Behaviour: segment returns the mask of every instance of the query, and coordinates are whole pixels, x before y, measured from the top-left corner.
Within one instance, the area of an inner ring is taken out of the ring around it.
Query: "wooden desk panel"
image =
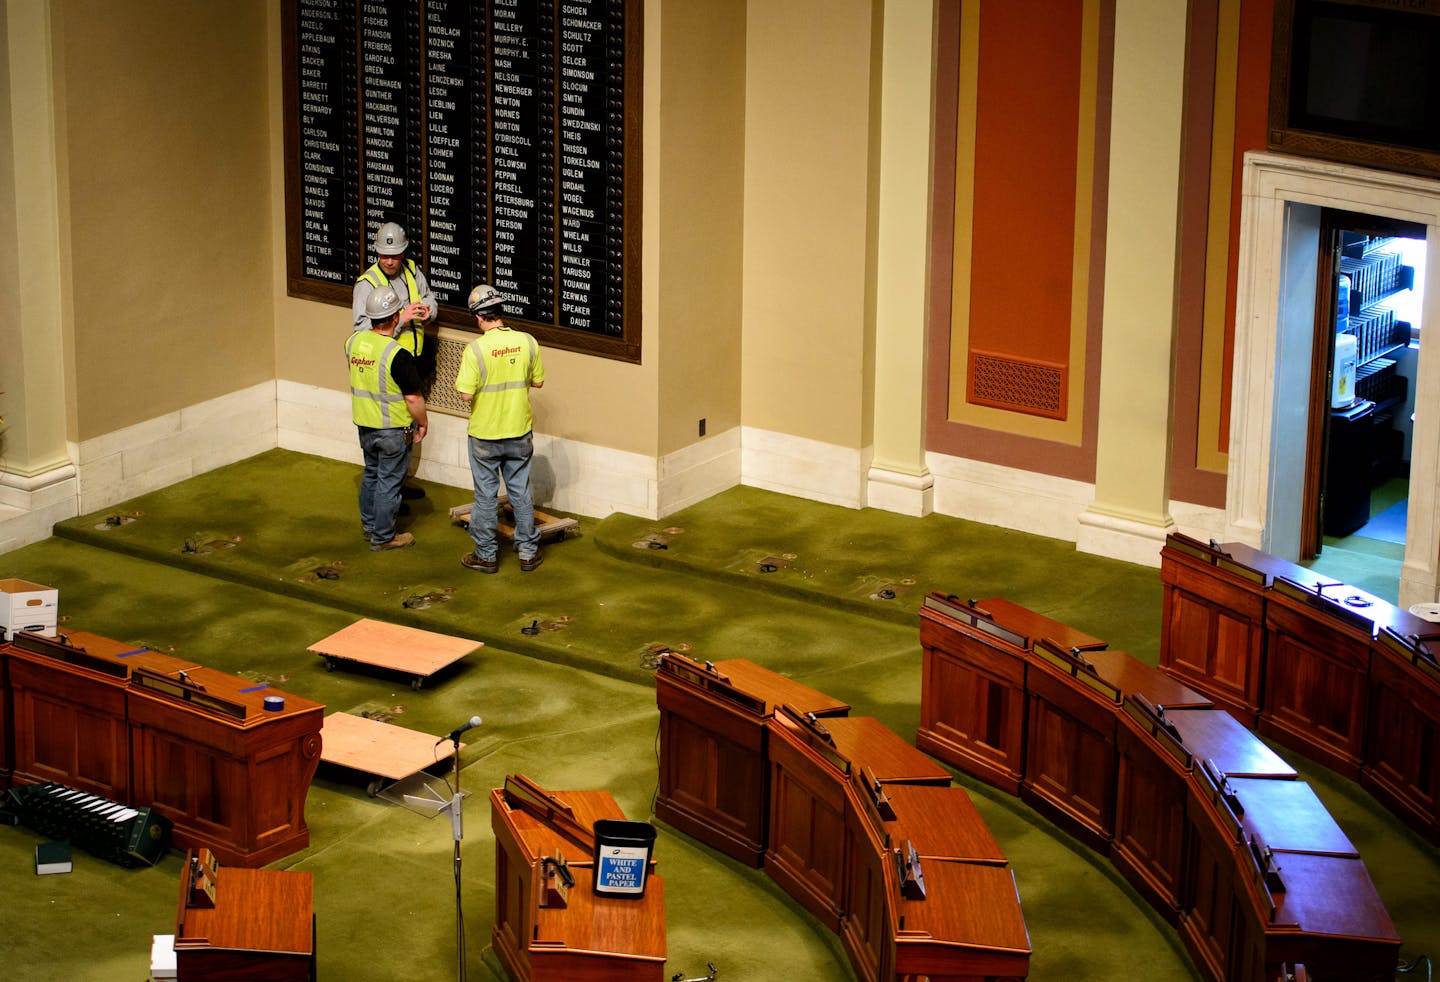
[[[308,845],[309,833],[304,814],[305,798],[320,760],[324,705],[203,666],[189,672],[190,680],[207,694],[245,706],[246,718],[238,719],[192,705],[158,691],[133,686],[128,696],[135,795],[174,823],[172,839],[181,848],[209,848],[228,866],[261,867]],[[286,704],[276,712],[262,708],[264,696],[280,696]]]
[[[1124,696],[1139,694],[1155,705],[1168,709],[1183,708],[1211,708],[1214,704],[1212,699],[1203,692],[1189,686],[1161,670],[1154,668],[1125,652],[1116,650],[1085,652],[1083,656],[1095,669],[1100,678],[1111,684]]]
[[[1273,977],[1284,963],[1305,962],[1315,979],[1330,982],[1390,982],[1394,978],[1401,940],[1360,859],[1288,852],[1275,854],[1286,889],[1275,895],[1276,909],[1269,924],[1255,923],[1255,930],[1263,930],[1265,940],[1264,971]]]
[[[132,802],[126,699],[129,670],[123,663],[107,655],[97,655],[88,664],[70,663],[48,654],[59,647],[29,652],[11,643],[8,656],[8,684],[11,697],[10,716],[13,738],[13,784],[56,782],[118,802]]]
[[[1043,645],[1036,648],[1027,674],[1027,733],[1025,774],[1020,791],[1022,799],[1100,852],[1107,852],[1113,835],[1118,765],[1116,746],[1117,713],[1116,690],[1083,670],[1083,663],[1049,655]],[[1102,651],[1083,655],[1087,660]]]
[[[1272,591],[1266,614],[1268,654],[1265,706],[1259,721],[1259,731],[1356,781],[1364,758],[1370,653],[1373,636],[1368,621],[1363,628],[1328,616],[1325,608]]]
[[[856,768],[868,768],[878,781],[888,783],[926,784],[944,787],[951,785],[952,777],[948,771],[873,717],[839,717],[817,721],[833,738],[835,750]]]
[[[845,854],[847,773],[812,750],[804,738],[780,716],[770,720],[770,810],[765,868],[770,877],[833,932],[839,930],[843,906],[843,878]]]
[[[925,607],[921,609],[920,638],[923,651],[921,720],[916,739],[917,747],[960,769],[1010,793],[1017,795],[1024,770],[1026,648]],[[1017,639],[1028,643],[1028,635]]]
[[[769,792],[767,720],[778,705],[786,704],[821,717],[843,716],[850,709],[846,704],[745,659],[728,660],[714,665],[712,672],[691,661],[667,654],[656,677],[657,703],[660,713],[660,786],[656,802],[656,817],[751,867],[761,866],[766,845]]]
[[[1112,863],[1160,913],[1175,924],[1182,906],[1186,854],[1189,837],[1186,815],[1189,781],[1189,758],[1175,756],[1158,744],[1156,736],[1127,713],[1121,713],[1117,733],[1118,766],[1115,829],[1110,852]]]
[[[1383,636],[1372,649],[1369,682],[1367,743],[1366,762],[1361,768],[1360,783],[1432,843],[1440,843],[1440,667],[1422,653],[1397,651],[1392,638]]]
[[[1265,661],[1264,630],[1264,592],[1268,577],[1252,565],[1256,558],[1229,545],[1214,549],[1183,536],[1171,535],[1161,553],[1161,578],[1163,590],[1160,667],[1182,682],[1204,693],[1251,727],[1259,714]]]
[[[1243,810],[1239,820],[1247,835],[1256,836],[1274,851],[1298,852],[1358,858],[1360,854],[1309,786],[1303,781],[1233,778],[1227,782]]]
[[[1015,957],[1029,958],[1029,943],[1013,882],[1003,856],[964,789],[903,785],[887,785],[882,792],[895,817],[888,820],[873,806],[863,783],[852,780],[847,786],[845,885],[840,936],[858,977],[865,982],[908,978],[922,970],[932,979],[1023,978],[1025,968]],[[918,851],[927,894],[923,902],[903,898],[893,851],[909,844]],[[974,873],[952,867],[971,867],[988,872]]]

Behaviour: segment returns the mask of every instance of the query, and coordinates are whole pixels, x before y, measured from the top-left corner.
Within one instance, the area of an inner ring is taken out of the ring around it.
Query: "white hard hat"
[[[372,291],[367,298],[365,306],[366,314],[370,319],[381,321],[387,320],[403,306],[401,299],[392,287],[387,286]]]
[[[389,256],[400,255],[407,251],[409,244],[403,228],[395,222],[387,222],[378,228],[375,236],[374,245],[375,253],[379,256]]]
[[[478,284],[470,293],[467,301],[468,309],[477,315],[480,311],[503,306],[506,299],[496,288],[488,284]]]

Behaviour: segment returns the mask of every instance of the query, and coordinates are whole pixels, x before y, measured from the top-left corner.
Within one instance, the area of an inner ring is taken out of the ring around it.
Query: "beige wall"
[[[869,440],[870,369],[873,217],[872,202],[878,116],[874,104],[878,54],[876,5],[868,0],[792,0],[783,4],[751,3],[747,28],[744,273],[742,402],[745,425],[850,448],[862,448]]]
[[[64,0],[55,4],[54,26],[64,74],[57,136],[68,164],[68,226],[61,229],[69,244],[78,415],[75,435],[80,441],[253,385],[275,374],[269,268],[270,233],[265,3],[199,3],[182,0]]]
[[[10,69],[8,54],[8,12],[0,7],[0,54],[5,55],[5,63],[0,72],[0,268],[15,269],[18,259],[17,253],[16,194],[14,157],[15,145],[12,132]],[[0,416],[13,419],[23,399],[22,359],[11,356],[0,358]],[[18,317],[0,317],[0,352],[18,352],[22,342]],[[19,304],[13,277],[0,277],[0,309],[14,312]],[[0,452],[4,452],[4,438],[0,436]]]
[[[662,67],[659,229],[659,342],[652,350],[659,353],[659,451],[662,455],[698,442],[698,419],[705,418],[707,436],[722,433],[740,424],[742,258],[745,107],[745,0],[718,0],[707,4],[668,3],[661,27]]]

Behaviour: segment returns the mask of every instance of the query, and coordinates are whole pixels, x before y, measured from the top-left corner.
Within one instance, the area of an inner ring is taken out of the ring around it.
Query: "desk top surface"
[[[1293,779],[1298,773],[1231,715],[1222,709],[1166,709],[1166,719],[1175,725],[1187,750],[1193,755],[1197,764],[1204,759],[1213,760],[1224,775],[1231,777],[1263,777]]]
[[[540,907],[535,910],[535,937],[527,943],[533,957],[546,951],[582,952],[621,958],[664,961],[666,954],[665,910],[663,880],[652,873],[647,876],[643,896],[636,898],[600,897],[593,893],[593,869],[571,865],[571,872],[575,879],[564,908]]]
[[[789,704],[802,711],[822,716],[844,715],[851,707],[844,702],[747,659],[730,659],[715,664],[715,669],[726,677],[734,688],[765,701],[767,716],[779,705]]]
[[[932,941],[989,952],[1009,953],[1028,958],[1031,946],[1012,872],[1008,868],[931,860],[921,865],[928,898],[924,900],[901,899],[897,912],[905,928],[895,933],[900,945]]]
[[[1005,855],[965,790],[959,787],[893,784],[885,787],[885,794],[891,801],[896,817],[895,821],[885,823],[885,830],[890,834],[892,845],[908,839],[921,857],[1003,865],[1006,861]]]
[[[1258,834],[1270,849],[1354,857],[1360,854],[1306,782],[1301,781],[1245,778],[1232,778],[1229,783],[1244,811],[1240,821],[1249,830]]]
[[[1399,946],[1400,938],[1370,878],[1363,862],[1355,858],[1284,852],[1275,852],[1274,859],[1286,889],[1274,896],[1277,906],[1271,923],[1277,926],[1292,925],[1307,933],[1374,939]]]
[[[833,738],[835,750],[856,768],[869,767],[877,780],[884,782],[921,782],[950,784],[951,774],[927,755],[900,737],[874,717],[835,717],[819,721]]]
[[[1107,642],[1002,598],[990,598],[976,601],[975,606],[981,610],[990,613],[997,624],[1029,638],[1032,643],[1044,637],[1066,650],[1077,648],[1084,651],[1098,650],[1106,647]]]
[[[1118,688],[1122,695],[1141,694],[1154,705],[1168,708],[1208,708],[1214,704],[1208,697],[1122,651],[1105,650],[1083,652],[1084,658],[1093,665],[1101,678]]]
[[[191,907],[185,910],[183,925],[177,925],[176,950],[215,949],[259,951],[310,955],[314,950],[313,915],[313,876],[309,872],[267,870],[225,866],[216,875],[215,908]],[[182,877],[182,888],[189,880]]]

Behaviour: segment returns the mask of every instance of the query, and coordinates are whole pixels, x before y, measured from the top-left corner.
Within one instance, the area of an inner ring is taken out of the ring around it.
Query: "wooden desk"
[[[264,980],[268,982],[313,982],[316,976],[312,873],[221,867],[216,876],[213,908],[190,905],[192,868],[188,858],[181,876],[174,944],[178,982],[232,982],[236,980]]]
[[[517,774],[490,794],[492,827],[496,840],[496,916],[491,940],[498,958],[516,982],[659,982],[663,977],[666,948],[663,881],[650,872],[643,897],[637,898],[598,897],[593,894],[593,828],[595,820],[625,818],[608,791],[545,791]],[[545,858],[559,853],[565,858],[575,882],[562,902],[546,889]]]
[[[726,660],[709,667],[673,653],[664,655],[656,675],[657,704],[660,712],[660,785],[655,806],[657,818],[752,867],[760,867],[766,849],[769,802],[768,732],[765,724],[779,704],[788,704],[821,717],[841,716],[850,710],[846,704],[745,659]]]
[[[1015,888],[1003,854],[963,788],[867,783],[862,771],[853,773],[847,787],[843,912],[838,933],[857,975],[865,982],[909,978],[918,973],[934,979],[1022,978],[1028,968],[1029,944]],[[911,846],[916,850],[926,890],[925,899],[906,899],[900,882],[895,850],[908,857]]]
[[[1268,921],[1262,919],[1263,910],[1250,909],[1253,930],[1264,934],[1264,971],[1272,977],[1283,963],[1303,961],[1317,980],[1343,980],[1347,982],[1390,982],[1394,979],[1401,940],[1362,862],[1354,858],[1288,852],[1276,855],[1285,889],[1273,895],[1274,909]]]
[[[1270,578],[1259,565],[1260,554],[1235,544],[1215,548],[1183,535],[1171,534],[1161,552],[1161,578],[1163,589],[1160,666],[1181,681],[1202,691],[1246,724],[1253,726],[1259,714],[1264,668],[1264,594]]]
[[[1349,607],[1345,602],[1355,596],[1364,604],[1385,603],[1362,596],[1344,585],[1322,594],[1313,593],[1286,579],[1277,579],[1270,593],[1266,607],[1267,657],[1265,706],[1258,723],[1260,732],[1300,751],[1353,780],[1358,780],[1364,750],[1370,652],[1375,633],[1374,607]]]
[[[1110,849],[1111,862],[1160,913],[1177,923],[1183,900],[1184,866],[1189,838],[1186,816],[1191,756],[1184,743],[1146,712],[1133,695],[1125,700],[1117,734],[1118,765],[1114,837]],[[1197,710],[1193,712],[1219,712],[1215,710]]]
[[[13,741],[13,784],[55,782],[120,803],[149,805],[133,795],[127,698],[132,670],[141,667],[168,674],[198,666],[190,662],[83,631],[72,631],[57,639],[22,633],[5,646],[10,704],[9,731]]]
[[[304,814],[305,799],[320,758],[324,705],[209,668],[188,669],[188,685],[138,672],[127,694],[134,800],[149,804],[174,823],[173,842],[181,848],[209,847],[228,867],[265,865],[308,845],[309,833]],[[284,708],[272,711],[263,707],[267,695],[284,699]],[[232,715],[222,707],[230,707],[242,715]]]
[[[1440,664],[1434,658],[1434,648],[1423,642],[1409,641],[1389,630],[1382,631],[1372,649],[1368,696],[1367,758],[1361,769],[1359,782],[1394,812],[1433,843],[1440,843]]]
[[[1087,650],[1104,646],[1104,642],[1006,601],[992,598],[968,603],[936,593],[926,597],[920,612],[920,636],[923,652],[921,718],[915,745],[950,764],[1012,794],[1018,794],[1025,769],[1025,698],[1027,653],[1034,640],[1045,637],[1065,649],[1079,647]]]
[[[1027,975],[1031,946],[1013,873],[1007,868],[949,862],[931,862],[924,866],[927,900],[902,899],[891,913],[889,969],[882,978],[899,980],[926,977],[932,982],[961,982],[1023,979]]]
[[[950,784],[949,773],[871,717],[842,717],[808,722],[783,708],[770,719],[771,807],[765,866],[770,877],[832,930],[838,932],[843,908],[847,790],[853,772],[869,772],[877,781],[923,784],[944,787]]]

